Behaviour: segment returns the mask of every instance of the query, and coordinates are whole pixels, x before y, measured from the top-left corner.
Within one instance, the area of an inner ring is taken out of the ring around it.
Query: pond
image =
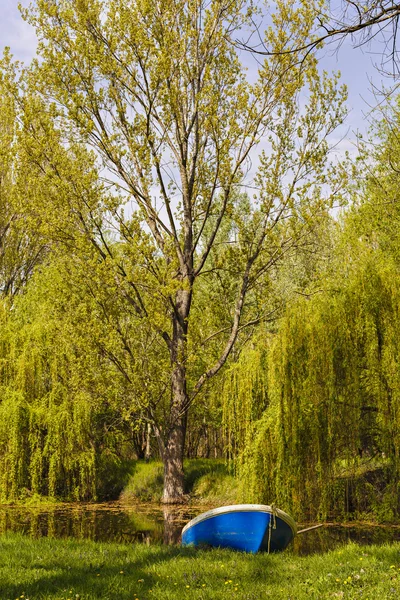
[[[97,541],[152,544],[157,543],[171,544],[179,543],[181,530],[187,521],[206,510],[206,507],[166,507],[148,504],[134,505],[123,505],[119,503],[108,503],[95,505],[68,504],[51,507],[26,507],[0,506],[0,534],[7,532],[18,532],[36,537],[47,536],[61,538],[65,537],[86,538]],[[296,537],[289,551],[299,555],[325,552],[351,541],[364,545],[389,543],[395,541],[400,541],[400,527],[392,526],[355,526],[330,524],[310,531]]]

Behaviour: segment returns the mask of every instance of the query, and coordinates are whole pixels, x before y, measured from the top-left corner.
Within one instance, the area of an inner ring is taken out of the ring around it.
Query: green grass
[[[194,482],[191,490],[191,494],[194,500],[201,503],[220,505],[227,505],[236,503],[238,500],[238,483],[234,476],[228,472],[225,464],[220,464],[200,475]]]
[[[0,600],[53,600],[219,600],[233,598],[240,600],[257,600],[268,598],[278,600],[360,599],[367,600],[398,598],[400,594],[400,545],[361,547],[353,544],[325,554],[299,558],[287,552],[273,555],[248,555],[226,550],[198,550],[191,548],[157,546],[102,544],[89,541],[61,540],[42,538],[37,540],[17,535],[0,536]]]
[[[206,503],[230,504],[237,501],[237,481],[230,472],[225,461],[216,459],[189,459],[184,461],[185,477],[185,492],[191,496],[195,502]],[[162,495],[163,487],[163,467],[161,462],[155,461],[148,463],[137,461],[134,465],[132,474],[126,486],[121,494],[121,501],[159,501]]]
[[[163,488],[163,466],[161,462],[157,461],[152,461],[148,463],[138,461],[133,466],[132,473],[127,484],[121,493],[120,498],[122,501],[139,500],[145,502],[153,501],[158,502],[162,496]]]

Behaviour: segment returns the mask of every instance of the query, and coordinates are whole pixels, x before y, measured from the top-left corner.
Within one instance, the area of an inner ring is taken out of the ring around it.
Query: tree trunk
[[[187,319],[190,309],[191,293],[185,290],[180,290],[177,294],[175,312],[173,320],[173,336],[171,346],[171,364],[172,368],[171,383],[171,400],[169,429],[164,442],[162,455],[164,466],[164,486],[162,502],[168,504],[181,503],[185,501],[183,463],[187,422],[188,400],[186,382],[186,370],[185,366],[187,350]]]
[[[145,460],[147,464],[150,460],[151,454],[151,424],[149,423],[147,424],[146,441]]]
[[[183,365],[178,365],[172,376],[171,405],[172,403],[171,416],[171,423],[168,436],[165,441],[162,455],[164,467],[164,486],[162,502],[168,504],[182,503],[186,500],[184,490],[184,477],[183,464],[186,432],[187,426],[187,408],[186,375]]]
[[[186,419],[182,418],[173,428],[170,434],[163,452],[164,474],[164,486],[162,502],[166,504],[174,504],[186,502],[184,487],[183,454],[185,441],[186,425]]]

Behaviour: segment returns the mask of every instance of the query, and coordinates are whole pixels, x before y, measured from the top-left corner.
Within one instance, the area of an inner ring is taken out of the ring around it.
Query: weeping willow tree
[[[400,387],[400,238],[400,204],[398,198],[400,166],[400,103],[398,99],[384,109],[384,119],[374,127],[374,142],[361,149],[354,202],[337,225],[330,256],[323,269],[314,269],[313,287],[315,294],[286,297],[287,305],[279,324],[273,331],[260,331],[252,346],[228,372],[224,387],[225,420],[243,489],[244,498],[251,501],[276,502],[303,519],[370,512],[382,519],[399,517]]]
[[[264,335],[259,347],[251,350],[232,367],[224,389],[226,421],[235,440],[239,474],[247,501],[277,502],[299,516],[313,518],[357,510],[378,508],[383,502],[387,514],[399,514],[398,493],[400,427],[399,414],[400,407],[399,344],[400,337],[398,271],[396,265],[373,255],[359,272],[353,273],[342,289],[308,299],[300,299],[288,308],[276,334]],[[365,480],[360,489],[356,488],[349,506],[349,477],[356,478],[367,463],[384,466],[384,488],[380,497]],[[368,504],[360,495],[372,495]]]
[[[120,413],[116,411],[112,402],[118,383],[112,384],[106,365],[99,364],[99,357],[92,354],[90,347],[83,348],[79,334],[71,328],[70,314],[65,310],[68,305],[76,311],[80,301],[73,298],[73,290],[68,290],[60,270],[60,263],[44,267],[41,273],[36,274],[28,287],[26,294],[16,300],[12,312],[3,302],[1,306],[0,349],[0,497],[3,501],[38,495],[67,499],[86,500],[110,497],[121,483],[121,458],[128,439],[126,427]],[[64,294],[61,305],[65,311],[60,310],[60,293]],[[107,378],[107,389],[104,382]]]

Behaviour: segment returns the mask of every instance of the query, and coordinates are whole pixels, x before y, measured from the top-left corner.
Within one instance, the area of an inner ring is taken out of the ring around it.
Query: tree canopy
[[[177,501],[184,495],[182,465],[188,411],[208,382],[224,366],[235,345],[246,339],[245,331],[270,317],[276,308],[261,300],[260,290],[268,288],[284,258],[310,242],[316,225],[336,200],[340,201],[341,178],[329,164],[329,136],[343,120],[345,92],[335,77],[319,72],[315,58],[308,56],[306,69],[299,69],[292,57],[271,57],[259,67],[256,79],[251,82],[232,41],[238,31],[251,26],[252,4],[244,2],[170,0],[161,7],[152,3],[111,1],[48,2],[39,0],[23,14],[37,30],[40,58],[24,76],[20,138],[23,149],[19,170],[31,221],[55,247],[66,249],[86,275],[87,294],[93,298],[96,326],[90,325],[93,342],[125,380],[134,411],[153,427],[165,468],[164,502]],[[304,6],[288,3],[275,14],[275,25],[267,33],[270,44],[279,49],[289,37],[307,40],[313,24],[313,13]],[[257,168],[252,178],[252,198],[242,197],[253,160]],[[199,316],[209,297],[216,305],[213,317]],[[302,106],[300,94],[307,94],[307,106]]]
[[[7,50],[0,66],[0,388],[0,496],[15,499],[29,493],[80,499],[106,498],[119,490],[129,459],[159,454],[164,464],[164,503],[184,500],[183,459],[185,454],[209,454],[211,433],[215,452],[234,460],[247,501],[278,502],[282,507],[316,519],[336,509],[368,511],[380,495],[371,482],[370,506],[360,500],[360,473],[371,460],[387,485],[380,497],[382,514],[397,514],[398,440],[398,275],[397,202],[399,110],[396,102],[374,133],[374,146],[364,146],[355,165],[331,155],[335,132],[346,117],[346,92],[337,74],[323,73],[312,51],[319,14],[315,6],[291,1],[278,4],[264,40],[273,51],[249,74],[236,40],[257,30],[254,21],[258,7],[244,0],[165,0],[162,4],[139,0],[37,0],[22,14],[35,28],[39,41],[38,56],[28,68],[13,62]],[[372,17],[379,8],[368,5]],[[346,200],[350,206],[338,215]]]

